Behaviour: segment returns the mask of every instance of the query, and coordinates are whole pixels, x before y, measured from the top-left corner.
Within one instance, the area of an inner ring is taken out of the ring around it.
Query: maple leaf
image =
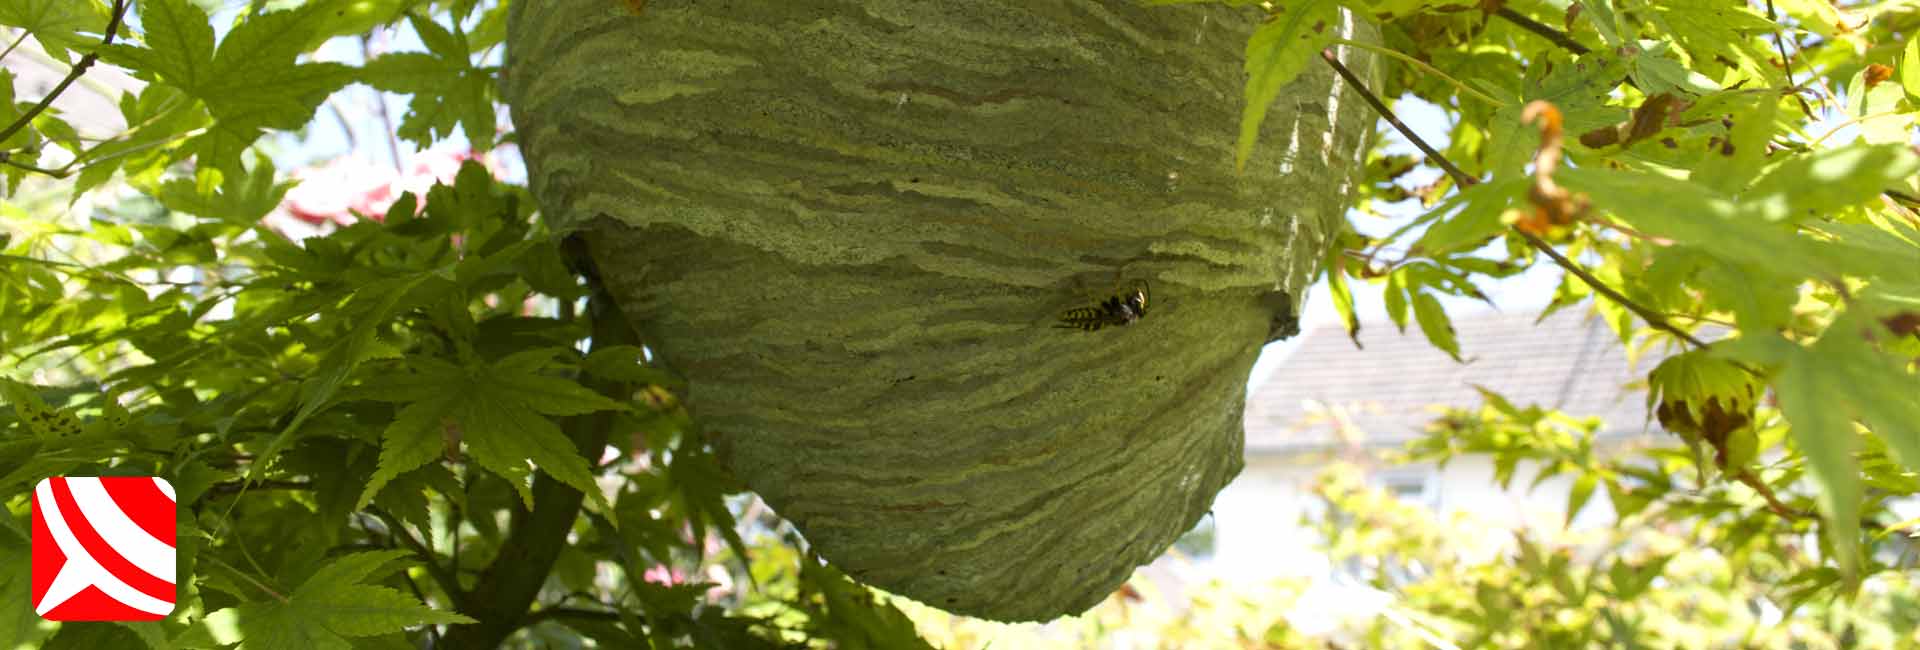
[[[352,554],[341,557],[322,567],[283,600],[251,603],[233,608],[244,638],[240,650],[343,650],[354,646],[347,638],[383,635],[416,625],[474,623],[474,619],[455,613],[436,610],[395,589],[365,582],[392,572],[395,567],[389,565],[408,554],[404,551],[391,550]]]
[[[489,69],[474,66],[471,62],[471,45],[464,32],[445,28],[431,20],[410,14],[410,22],[429,51],[393,53],[374,59],[363,68],[362,81],[385,91],[414,94],[396,134],[424,147],[453,134],[456,126],[462,126],[473,150],[484,150],[492,147],[496,115],[493,103],[493,75]]]
[[[85,34],[101,32],[110,18],[106,6],[97,0],[11,0],[0,4],[0,25],[19,27],[32,34],[48,54],[63,61],[69,58],[68,49],[83,49],[97,43],[99,39]]]
[[[359,506],[364,507],[390,480],[441,457],[453,438],[447,432],[455,430],[475,462],[512,483],[528,507],[532,507],[532,495],[526,480],[531,471],[527,461],[590,498],[604,510],[611,509],[593,478],[586,459],[549,416],[577,415],[605,410],[625,410],[625,406],[569,380],[540,374],[555,359],[555,349],[536,349],[515,354],[488,365],[459,366],[426,358],[410,360],[417,374],[408,384],[418,389],[399,392],[408,403],[385,431],[379,465],[360,496]]]
[[[215,48],[214,35],[206,12],[186,0],[146,0],[140,4],[140,23],[145,30],[145,47],[117,43],[101,52],[103,60],[147,73],[163,83],[179,88],[202,102],[216,122],[186,146],[184,151],[198,155],[200,163],[232,173],[241,173],[240,153],[257,139],[263,129],[295,129],[305,124],[328,95],[353,80],[352,68],[336,63],[299,63],[298,58],[308,44],[307,35],[324,16],[327,3],[318,3],[298,9],[256,15],[237,25]]]

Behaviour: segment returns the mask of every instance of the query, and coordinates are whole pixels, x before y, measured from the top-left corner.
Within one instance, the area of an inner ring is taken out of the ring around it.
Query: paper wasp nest
[[[1338,225],[1375,116],[1316,59],[1273,106],[1248,171],[1236,176],[1232,158],[1243,101],[1244,47],[1260,13],[1216,7],[1147,8],[1131,0],[648,1],[639,13],[622,0],[547,0],[514,4],[506,93],[541,206],[557,223],[587,231],[602,275],[651,346],[690,381],[688,403],[733,470],[829,560],[859,580],[954,612],[1005,620],[1045,619],[1090,608],[1195,524],[1242,465],[1242,409],[1249,369],[1263,344],[1285,327]],[[1138,318],[1095,328],[1056,327],[1067,310],[1132,305],[1134,286],[1144,289]],[[1352,20],[1322,28],[1353,34]]]

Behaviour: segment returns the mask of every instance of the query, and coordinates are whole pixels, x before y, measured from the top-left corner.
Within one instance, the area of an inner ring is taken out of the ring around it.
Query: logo
[[[176,506],[173,488],[163,479],[152,477],[55,477],[39,481],[33,496],[32,567],[32,601],[36,614],[51,621],[151,621],[166,618],[176,601]]]

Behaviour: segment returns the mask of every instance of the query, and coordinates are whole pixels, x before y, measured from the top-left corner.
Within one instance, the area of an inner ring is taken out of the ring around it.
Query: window
[[[1407,502],[1438,508],[1439,500],[1437,474],[1427,469],[1382,472],[1373,475],[1370,482],[1397,498]]]

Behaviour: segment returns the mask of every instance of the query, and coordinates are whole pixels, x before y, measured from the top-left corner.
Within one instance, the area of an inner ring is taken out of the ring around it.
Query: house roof
[[[1345,443],[1355,430],[1367,444],[1398,444],[1417,437],[1436,415],[1432,405],[1477,407],[1482,400],[1474,385],[1491,388],[1519,406],[1535,405],[1557,408],[1570,415],[1602,417],[1602,435],[1637,434],[1649,429],[1644,396],[1644,375],[1667,354],[1656,348],[1630,364],[1616,334],[1586,308],[1568,307],[1535,324],[1538,313],[1472,315],[1458,318],[1453,322],[1465,363],[1458,363],[1431,345],[1413,324],[1402,334],[1389,323],[1363,323],[1361,339],[1366,348],[1358,350],[1339,324],[1318,327],[1304,334],[1298,348],[1275,368],[1269,379],[1249,398],[1244,418],[1249,453],[1280,453],[1324,448]],[[1342,411],[1354,427],[1343,435],[1330,414]]]

